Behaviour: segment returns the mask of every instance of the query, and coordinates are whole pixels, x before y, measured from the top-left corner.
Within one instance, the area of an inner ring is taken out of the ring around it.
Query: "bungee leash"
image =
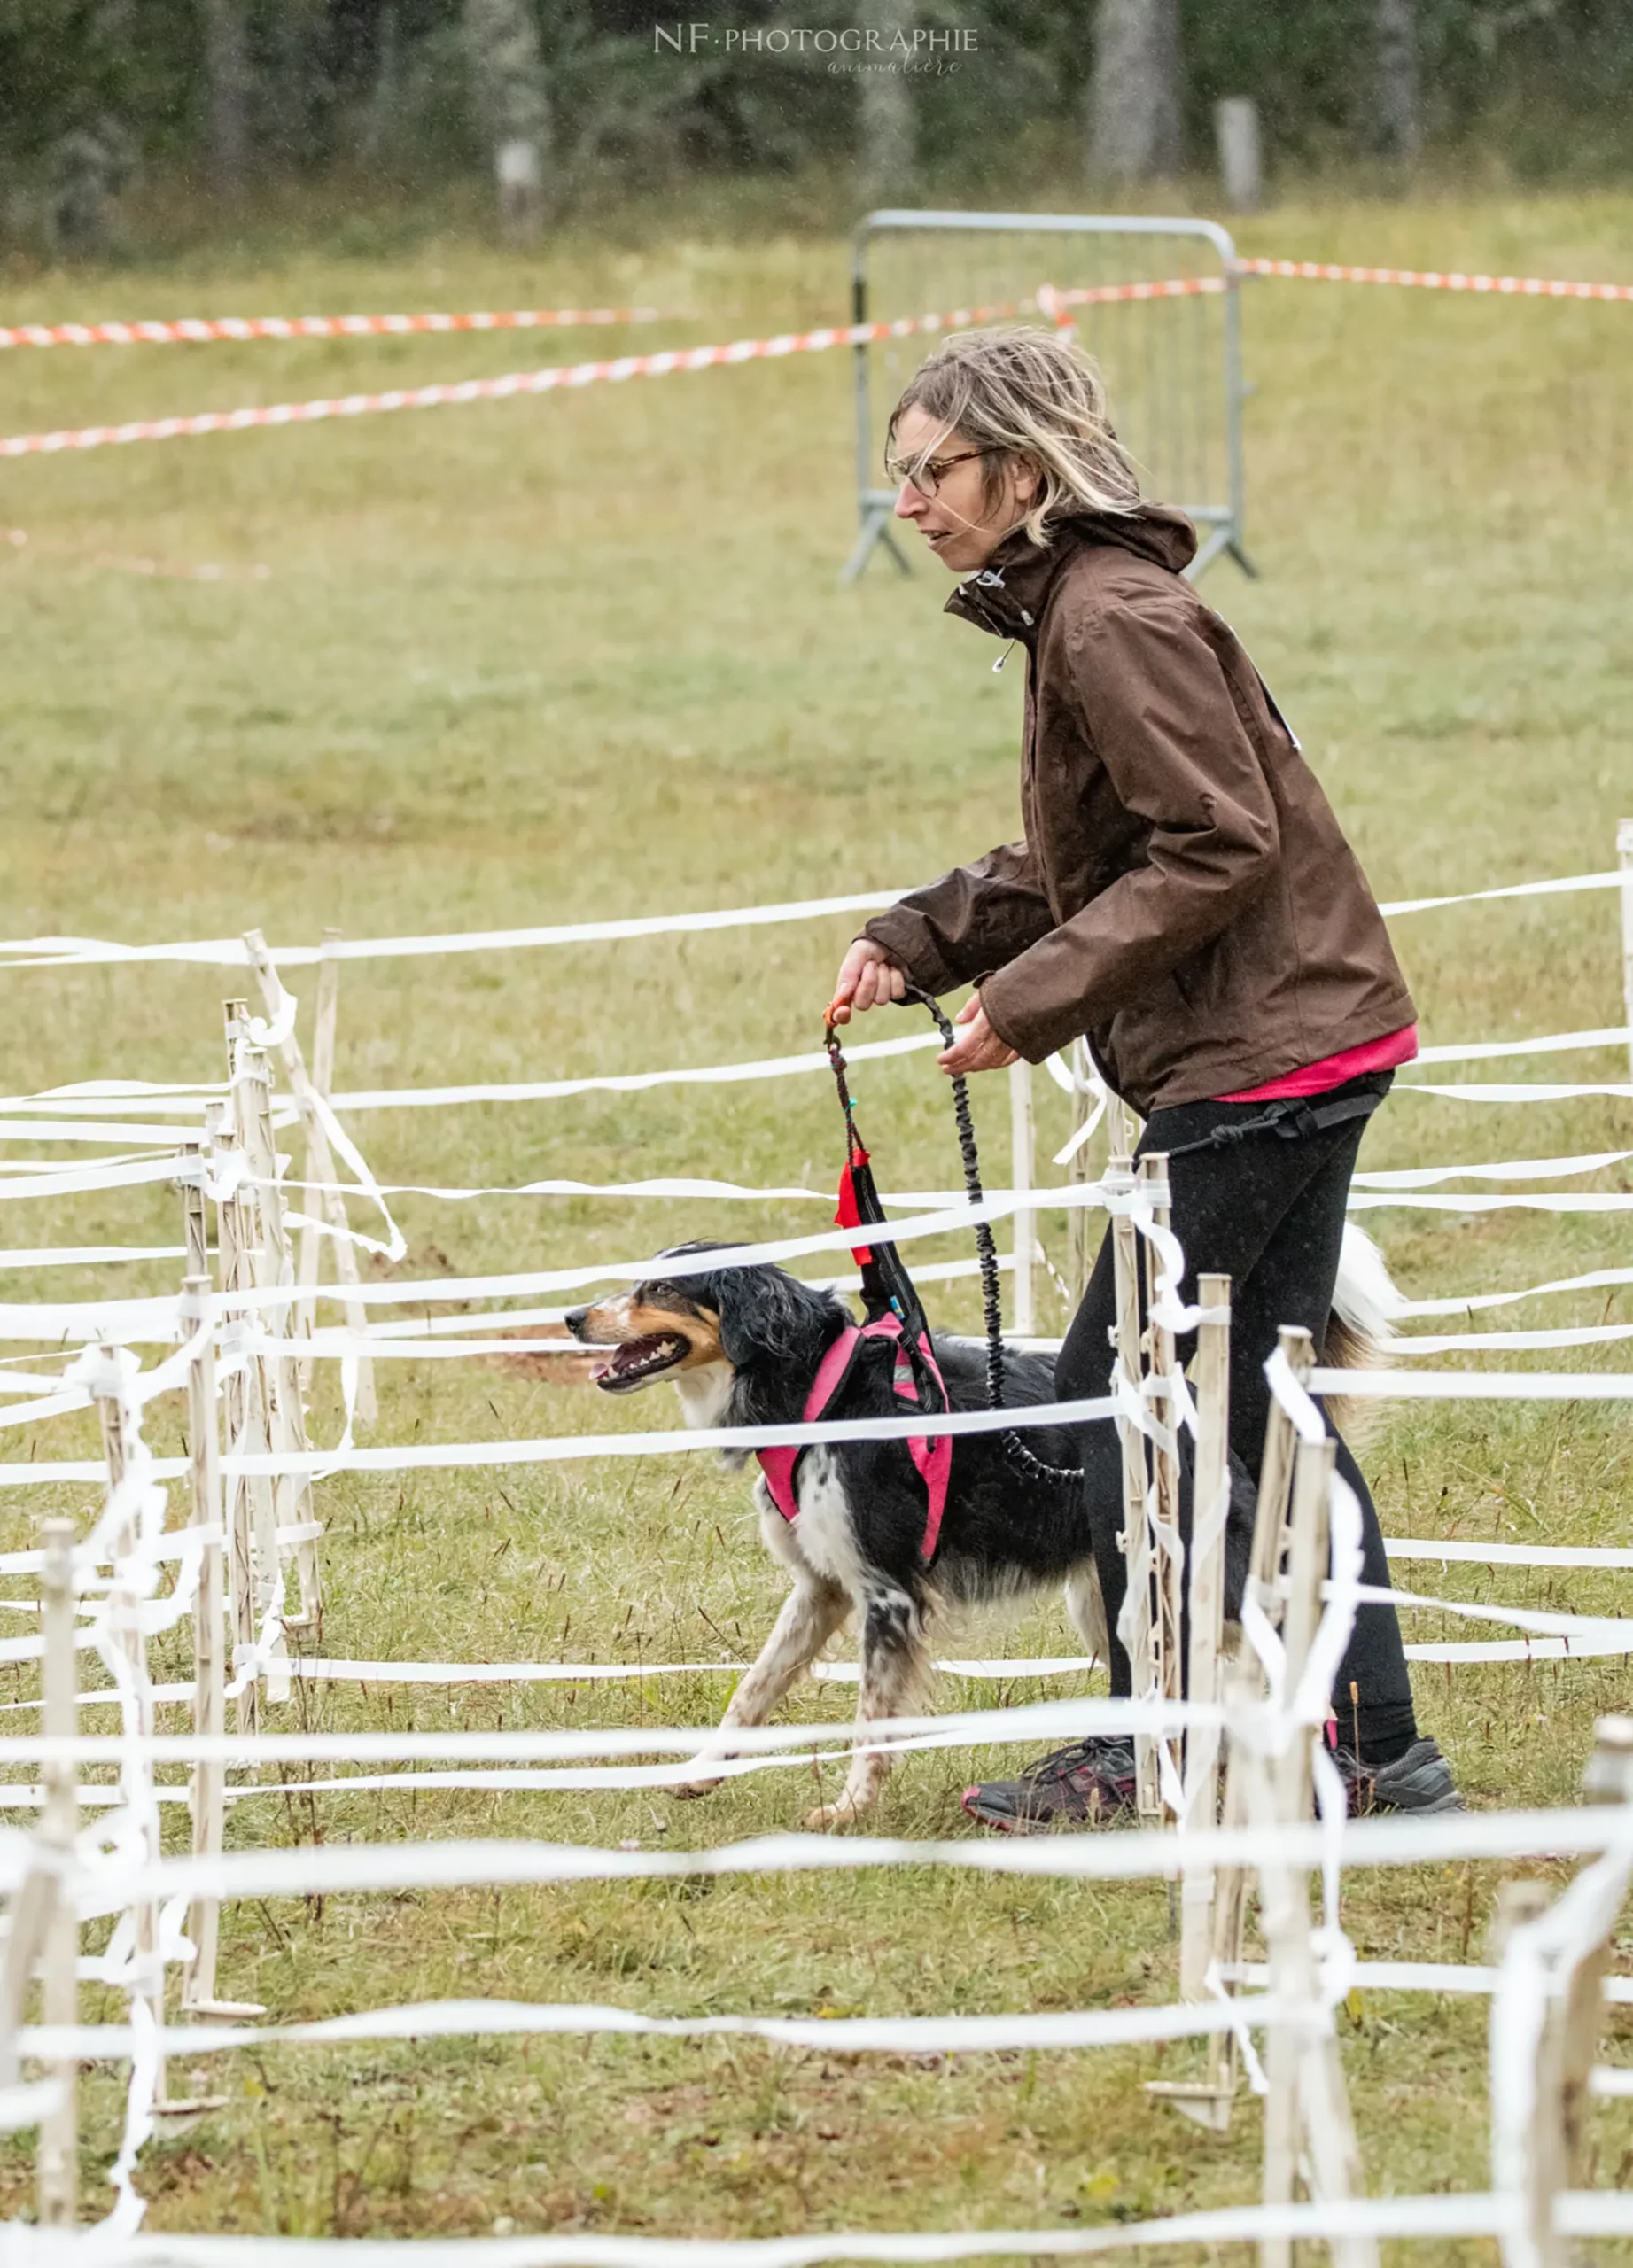
[[[1382,1089],[1324,1099],[1278,1099],[1250,1120],[1223,1122],[1199,1138],[1167,1148],[1167,1158],[1230,1148],[1250,1136],[1271,1131],[1286,1139],[1296,1139],[1372,1114],[1383,1099]],[[824,1014],[825,1042],[845,1122],[847,1153],[836,1221],[842,1227],[884,1223],[885,1217],[855,1120],[832,1003]],[[916,1352],[920,1338],[928,1345],[929,1322],[896,1245],[892,1242],[855,1251],[863,1270],[864,1299],[871,1318],[888,1310],[898,1316],[913,1354],[921,1401],[928,1385]],[[1005,1353],[999,1260],[991,1227],[984,1220],[974,1224],[983,1301],[987,1405],[994,1412],[1005,1408]],[[973,1208],[984,1201],[967,1079],[952,1074],[954,1119],[968,1200]],[[1007,1430],[999,1436],[1012,1465],[1033,1480],[1074,1486],[1084,1479],[1083,1466],[1056,1466],[1039,1458],[1017,1431]],[[956,1044],[956,1030],[935,997],[905,980],[903,998],[927,1009],[948,1050]]]

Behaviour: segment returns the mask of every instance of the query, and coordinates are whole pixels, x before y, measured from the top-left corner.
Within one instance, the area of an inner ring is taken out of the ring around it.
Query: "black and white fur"
[[[852,1614],[859,1635],[859,1724],[910,1713],[926,1680],[930,1624],[945,1606],[1002,1599],[1058,1582],[1085,1651],[1106,1661],[1108,1641],[1082,1484],[1046,1480],[1017,1469],[997,1433],[954,1436],[945,1510],[933,1566],[921,1563],[927,1496],[905,1441],[824,1443],[805,1450],[795,1469],[797,1522],[786,1522],[760,1479],[755,1489],[762,1541],[789,1573],[793,1586],[759,1657],[740,1682],[719,1729],[760,1724]],[[772,1266],[757,1266],[644,1281],[633,1291],[568,1316],[579,1340],[612,1350],[596,1382],[606,1391],[630,1392],[668,1375],[677,1386],[690,1426],[800,1423],[822,1354],[852,1318],[841,1301]],[[893,1391],[894,1344],[866,1341],[828,1418],[900,1416],[905,1406]],[[987,1408],[984,1349],[977,1342],[933,1333],[932,1345],[955,1411]],[[888,1756],[858,1753],[839,1798],[807,1814],[807,1828],[852,1821],[874,1801],[890,1767]],[[1252,1484],[1239,1467],[1227,1532],[1226,1614],[1239,1608],[1254,1515]],[[1054,1401],[1053,1362],[1046,1355],[1008,1354],[1005,1402],[1014,1408]],[[1023,1439],[1046,1464],[1076,1465],[1081,1454],[1069,1429],[1027,1426]],[[704,1795],[719,1782],[705,1776],[679,1793]],[[699,1761],[714,1763],[731,1752],[721,1746]],[[1103,1514],[1121,1526],[1120,1503]],[[741,1466],[750,1452],[727,1452]]]

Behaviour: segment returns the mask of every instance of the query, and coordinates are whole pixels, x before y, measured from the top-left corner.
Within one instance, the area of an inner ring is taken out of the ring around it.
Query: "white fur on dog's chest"
[[[803,1567],[838,1586],[853,1599],[863,1595],[863,1573],[851,1517],[840,1476],[830,1453],[820,1444],[807,1451],[798,1463],[796,1482],[797,1521],[787,1521],[773,1501],[762,1478],[755,1489],[763,1540],[774,1557],[790,1567]]]

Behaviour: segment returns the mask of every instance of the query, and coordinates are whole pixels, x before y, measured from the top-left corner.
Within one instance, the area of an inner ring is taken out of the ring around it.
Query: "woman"
[[[950,337],[901,395],[887,436],[887,470],[901,485],[895,510],[962,581],[945,610],[1025,649],[1027,679],[1021,789],[1024,837],[946,875],[871,920],[846,955],[837,982],[838,1020],[903,995],[904,979],[936,994],[973,983],[944,1071],[969,1074],[1043,1058],[1083,1034],[1108,1084],[1147,1121],[1139,1149],[1170,1153],[1174,1225],[1191,1270],[1233,1278],[1232,1446],[1256,1472],[1269,1401],[1262,1367],[1281,1324],[1303,1324],[1320,1344],[1334,1293],[1349,1182],[1366,1117],[1417,1047],[1414,1008],[1365,878],[1297,743],[1240,642],[1182,577],[1196,540],[1179,512],[1143,502],[1093,364],[1061,335],[1019,328]],[[1418,1731],[1396,1611],[1363,1606],[1336,1682],[1330,1740],[1356,1808],[1439,1811],[1458,1805],[1446,1759]],[[1131,1808],[1134,1766],[1129,1742],[1096,1736],[1044,1759],[1016,1781],[971,1788],[963,1799],[972,1816],[1007,1830],[1116,1816]],[[1108,1239],[1057,1364],[1061,1398],[1104,1393],[1116,1302]],[[1114,1627],[1125,1588],[1115,1429],[1085,1428],[1085,1480],[1108,1619]],[[1362,1503],[1367,1584],[1389,1581],[1377,1513],[1353,1457],[1341,1441],[1337,1464]],[[1314,1099],[1289,1139],[1269,1106],[1295,1096]],[[1112,1691],[1130,1691],[1129,1661],[1114,1641]]]

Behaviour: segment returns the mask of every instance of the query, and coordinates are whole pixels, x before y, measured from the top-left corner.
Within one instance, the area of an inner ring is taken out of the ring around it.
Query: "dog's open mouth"
[[[688,1351],[688,1341],[678,1335],[649,1334],[622,1343],[611,1352],[610,1360],[593,1374],[597,1386],[609,1392],[625,1391],[643,1384],[681,1361]]]

